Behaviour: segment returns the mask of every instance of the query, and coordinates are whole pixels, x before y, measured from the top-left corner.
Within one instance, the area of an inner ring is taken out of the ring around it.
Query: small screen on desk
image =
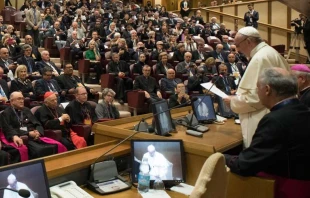
[[[196,97],[198,98],[192,105],[192,107],[194,111],[194,113],[198,121],[212,121],[216,120],[216,116],[212,99],[211,100],[211,96],[207,95],[200,95]]]
[[[169,110],[168,112],[168,104],[166,100],[162,100],[158,102],[156,102],[152,104],[155,123],[156,134],[164,136],[169,135],[169,132],[174,131],[174,127],[173,127],[171,115]]]
[[[149,167],[151,180],[156,180],[157,177],[164,181],[165,185],[167,183],[175,184],[178,183],[185,182],[185,164],[183,143],[182,140],[131,140],[132,171],[133,182],[137,183],[138,175],[140,171],[140,165],[143,161],[148,163]]]
[[[6,167],[0,169],[0,187],[4,187],[14,189],[16,190],[25,189],[30,191],[30,197],[49,198],[51,197],[45,167],[44,160],[38,160],[34,161],[25,163],[21,163],[14,165]],[[0,198],[8,198],[19,197],[17,192],[9,191],[11,190],[5,190],[2,192],[0,192]]]

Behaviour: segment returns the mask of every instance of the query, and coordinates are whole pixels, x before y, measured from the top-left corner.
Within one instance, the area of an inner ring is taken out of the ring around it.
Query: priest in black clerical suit
[[[116,86],[116,99],[118,99],[120,104],[123,104],[125,99],[125,91],[128,90],[132,90],[133,85],[132,80],[133,79],[129,78],[129,65],[124,61],[120,60],[119,54],[115,53],[113,53],[112,56],[112,62],[111,60],[108,64],[108,69],[107,73],[111,74],[115,76]]]

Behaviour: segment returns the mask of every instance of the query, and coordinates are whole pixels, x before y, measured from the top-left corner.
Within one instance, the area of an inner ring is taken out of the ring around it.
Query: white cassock
[[[21,198],[23,197],[19,196],[17,192],[10,191],[8,190],[4,190],[3,198]],[[30,188],[25,184],[20,182],[17,182],[16,187],[15,191],[16,190],[25,189],[31,191],[29,192],[32,192]],[[29,198],[34,198],[33,194],[31,193],[30,194]],[[7,188],[11,188],[9,184],[7,187]]]
[[[201,104],[198,106],[197,111],[198,109],[198,114],[201,118],[206,119],[207,119],[209,114],[208,109],[206,104],[202,102],[200,103],[200,99],[199,102],[196,102]]]
[[[234,112],[239,114],[239,119],[240,117],[243,139],[245,149],[250,146],[251,142],[259,121],[261,120],[263,116],[267,114],[269,110],[261,104],[257,94],[257,82],[259,76],[265,68],[278,67],[290,70],[287,62],[282,55],[281,55],[273,48],[264,42],[262,42],[252,50],[250,54],[252,58],[241,80],[236,94],[237,96],[232,98],[231,103],[231,108]]]
[[[164,156],[164,155],[160,153],[155,151],[154,156],[151,156],[148,152],[144,154],[142,159],[148,158],[148,163],[150,167],[150,179],[153,180],[155,180],[157,176],[158,177],[162,180],[171,180],[174,178],[169,178],[167,177],[168,169],[169,166],[172,165]]]

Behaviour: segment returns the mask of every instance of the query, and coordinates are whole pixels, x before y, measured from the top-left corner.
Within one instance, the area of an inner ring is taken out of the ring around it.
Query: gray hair
[[[277,97],[290,97],[298,94],[298,85],[296,76],[289,72],[285,73],[280,72],[278,69],[274,68],[266,68],[259,77],[259,82],[260,82],[262,86],[267,85],[269,85],[272,90],[275,91]]]
[[[310,73],[299,71],[295,71],[294,69],[293,74],[295,74],[296,77],[301,76],[305,77],[307,81],[310,81]]]
[[[103,88],[102,94],[102,98],[103,98],[109,93],[111,93],[113,96],[113,98],[116,94],[113,90],[109,88],[105,88],[104,90]]]

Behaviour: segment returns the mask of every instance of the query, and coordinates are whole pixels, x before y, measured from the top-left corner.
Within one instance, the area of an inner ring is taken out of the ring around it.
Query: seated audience
[[[298,64],[291,67],[292,73],[297,77],[298,81],[299,98],[300,102],[309,108],[310,108],[310,70],[308,66],[306,65],[305,65]]]
[[[195,62],[198,60],[204,61],[209,57],[207,53],[205,52],[204,48],[204,44],[202,43],[198,43],[198,47],[196,51],[195,49],[192,53],[192,61]]]
[[[217,44],[216,46],[216,50],[210,52],[209,55],[210,56],[211,56],[217,61],[224,62],[228,62],[227,59],[227,53],[223,51],[223,45],[221,44]]]
[[[30,45],[26,44],[25,43],[22,47],[23,56],[17,59],[17,63],[20,65],[25,65],[27,67],[27,71],[29,75],[40,75],[38,68],[37,68],[34,60],[31,55],[32,51],[32,47]]]
[[[135,64],[134,64],[132,73],[133,72],[135,74],[143,75],[141,74],[143,74],[142,71],[143,66],[147,64],[145,63],[146,59],[146,55],[144,53],[140,53],[139,56],[139,61]]]
[[[166,75],[167,73],[166,77],[161,79],[161,84],[160,82],[162,92],[163,91],[167,91],[173,93],[174,93],[175,89],[177,85],[177,84],[182,82],[182,80],[178,78],[175,78],[175,71],[172,69],[168,69]]]
[[[26,35],[25,38],[25,46],[26,44],[31,46],[32,48],[31,56],[34,60],[35,61],[41,61],[41,54],[38,49],[38,46],[33,45],[33,40],[31,36],[32,35]],[[23,51],[20,52],[22,53],[21,56],[23,55]]]
[[[162,95],[161,95],[159,87],[157,81],[156,83],[156,79],[150,76],[151,72],[151,67],[147,65],[145,65],[142,70],[143,74],[135,78],[134,86],[133,87],[134,90],[140,90],[144,91],[145,95],[145,99],[146,98],[148,103],[150,104],[157,101],[162,99]]]
[[[60,27],[60,22],[58,21],[56,21],[52,27],[48,30],[46,34],[48,37],[52,37],[55,38],[55,43],[58,49],[59,50],[65,46],[66,44],[66,39],[67,35],[63,28]],[[67,17],[62,17],[62,20],[66,18]]]
[[[85,46],[83,40],[77,38],[77,33],[76,31],[72,31],[71,35],[67,39],[66,43],[66,47],[70,47],[71,52],[72,62],[77,61],[75,60],[79,59],[83,58],[83,53],[85,50]]]
[[[46,92],[44,95],[44,103],[35,113],[36,118],[37,118],[44,128],[44,129],[61,130],[62,134],[62,137],[60,141],[63,145],[65,145],[68,150],[73,150],[76,148],[82,148],[87,146],[84,137],[82,137],[78,136],[75,132],[70,129],[70,117],[69,115],[65,113],[64,109],[58,106],[57,97],[53,92]]]
[[[193,52],[193,51],[197,50],[197,45],[194,40],[193,40],[191,36],[187,36],[186,39],[186,41],[184,43],[185,50],[189,52]]]
[[[239,62],[236,63],[235,59],[235,55],[233,53],[229,53],[231,54],[228,54],[228,61],[229,62],[225,63],[227,67],[227,70],[228,74],[233,74],[236,79],[240,80],[244,73],[244,71],[242,67],[242,64]]]
[[[170,96],[168,106],[169,104],[169,108],[172,108],[181,104],[186,103],[190,100],[190,98],[188,94],[186,94],[186,92],[185,85],[182,83],[178,83],[175,89],[175,94],[174,94]]]
[[[221,25],[220,23],[220,28],[217,32],[216,37],[218,37],[222,42],[222,36],[225,35],[229,36],[229,31],[230,30],[226,29],[226,26],[223,22]]]
[[[228,43],[229,41],[229,36],[227,35],[222,35],[222,40],[223,50],[226,51],[230,51],[230,44]]]
[[[116,98],[118,99],[119,103],[123,105],[124,103],[125,98],[125,94],[126,90],[132,90],[133,84],[132,85],[132,80],[133,79],[129,78],[129,65],[124,61],[120,60],[119,54],[115,53],[113,53],[112,56],[112,62],[111,60],[108,64],[108,69],[107,73],[111,74],[115,76],[116,86]]]
[[[173,66],[169,63],[168,62],[168,54],[165,52],[161,52],[163,53],[160,53],[159,57],[159,61],[156,65],[156,74],[162,74],[166,75],[166,74],[168,70],[169,69],[173,69]]]
[[[215,82],[215,86],[224,92],[228,95],[235,95],[236,91],[236,87],[237,88],[233,77],[228,75],[227,71],[227,67],[226,65],[222,63],[219,67],[219,75],[213,77],[212,81]],[[221,79],[218,79],[219,78]]]
[[[233,173],[244,176],[258,176],[276,180],[275,196],[279,197],[289,192],[294,197],[299,193],[298,197],[309,197],[310,171],[307,167],[310,167],[310,161],[306,160],[310,157],[309,149],[310,139],[310,121],[309,123],[310,112],[308,108],[299,102],[296,96],[298,92],[297,80],[295,76],[282,68],[272,67],[274,68],[267,69],[259,76],[257,84],[257,91],[260,102],[267,108],[270,109],[270,113],[266,114],[260,121],[255,132],[250,146],[244,150],[237,156],[225,155],[227,165]]]
[[[113,100],[116,93],[111,89],[107,88],[105,88],[102,92],[102,102],[98,103],[95,109],[96,114],[99,120],[104,118],[107,119],[118,119],[120,116],[120,114],[118,110],[114,104],[113,106]]]
[[[183,74],[187,74],[191,76],[196,74],[196,71],[197,67],[195,63],[191,62],[192,56],[193,55],[189,52],[186,52],[184,55],[184,61],[177,64],[176,68],[176,72],[179,73]]]
[[[11,94],[13,92],[20,91],[23,95],[24,97],[28,97],[33,100],[36,100],[37,98],[35,94],[34,95],[34,90],[32,84],[32,83],[27,77],[27,67],[24,65],[20,65],[16,68],[15,75],[15,79],[11,81],[11,85],[10,90]]]
[[[165,51],[163,48],[165,47],[163,45],[165,44],[161,41],[157,41],[156,44],[156,50],[154,51],[152,51],[151,56],[151,60],[158,60],[159,56],[159,54]]]
[[[13,92],[10,97],[10,103],[12,108],[6,108],[2,113],[1,120],[1,124],[5,138],[7,142],[3,142],[18,149],[21,155],[21,160],[23,161],[28,159],[28,151],[30,159],[32,159],[46,156],[67,151],[66,147],[60,143],[56,141],[49,138],[44,137],[44,131],[42,126],[40,123],[27,107],[24,107],[24,98],[21,92]],[[23,146],[24,142],[20,137],[24,135],[28,136],[28,143],[27,147],[21,150],[17,148]]]
[[[216,64],[215,59],[213,57],[209,57],[205,62],[205,68],[204,66],[205,72],[206,74],[211,76],[212,75],[216,73],[217,73]]]
[[[9,93],[9,89],[8,85],[6,81],[2,79],[0,79],[0,110],[3,110],[8,106],[4,104],[8,102],[9,102],[9,97],[10,97]],[[0,74],[2,77],[3,73],[3,70],[0,66]]]

